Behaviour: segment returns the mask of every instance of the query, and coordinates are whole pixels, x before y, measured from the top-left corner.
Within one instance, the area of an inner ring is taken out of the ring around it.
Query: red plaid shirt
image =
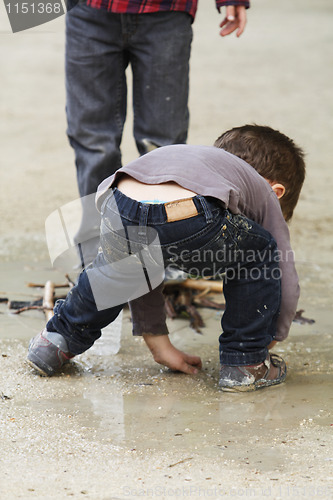
[[[110,12],[119,13],[141,14],[142,13],[152,13],[166,11],[174,11],[187,12],[194,18],[196,13],[198,0],[87,0],[87,5],[94,8],[100,9],[104,9]],[[250,5],[249,0],[215,0],[218,11],[222,7],[228,5],[244,5],[247,9]]]

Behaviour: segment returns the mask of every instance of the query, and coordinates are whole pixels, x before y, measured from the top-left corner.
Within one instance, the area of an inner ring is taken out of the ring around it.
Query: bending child
[[[71,358],[89,349],[100,336],[103,328],[114,320],[129,300],[131,310],[134,335],[142,335],[156,362],[188,374],[196,373],[201,367],[201,358],[179,351],[169,340],[164,309],[163,287],[164,267],[171,265],[193,275],[206,276],[223,275],[223,285],[226,307],[221,321],[222,331],[219,336],[220,364],[219,387],[225,391],[248,391],[282,383],[286,376],[286,364],[282,358],[268,351],[274,344],[286,338],[296,311],[299,294],[299,285],[286,222],[292,217],[305,178],[305,167],[302,150],[288,137],[268,127],[248,125],[228,130],[218,138],[213,146],[172,145],[157,149],[133,161],[102,182],[97,192],[96,203],[102,217],[100,251],[94,262],[81,273],[78,282],[65,299],[57,301],[53,316],[41,333],[30,341],[28,362],[43,375],[53,375]]]

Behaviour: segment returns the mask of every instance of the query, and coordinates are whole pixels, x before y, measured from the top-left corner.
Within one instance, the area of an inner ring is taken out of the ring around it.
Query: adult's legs
[[[83,213],[81,225],[76,236],[76,243],[80,243],[84,264],[91,262],[96,255],[98,250],[100,216],[95,207],[93,194],[102,180],[116,171],[121,165],[120,143],[126,114],[127,94],[125,70],[128,63],[126,51],[123,51],[120,16],[79,4],[66,15],[66,83],[67,101],[66,106],[68,126],[67,133],[75,154],[79,192],[82,199]]]
[[[140,154],[146,153],[153,147],[186,142],[187,137],[189,117],[188,106],[189,82],[189,64],[192,36],[191,18],[188,14],[179,12],[163,12],[138,16],[136,21],[137,25],[128,41],[133,75],[134,136]],[[129,17],[128,22],[134,21]]]

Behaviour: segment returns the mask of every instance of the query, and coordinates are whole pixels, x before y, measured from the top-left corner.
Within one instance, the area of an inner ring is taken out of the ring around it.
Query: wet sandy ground
[[[1,343],[2,368],[0,376],[1,398],[2,498],[64,498],[68,496],[97,499],[137,497],[180,498],[188,496],[194,498],[211,497],[332,498],[332,430],[333,424],[332,339],[329,314],[314,325],[293,324],[291,338],[276,350],[287,359],[289,374],[286,383],[278,387],[249,394],[232,395],[218,392],[218,352],[215,334],[219,327],[220,314],[206,309],[202,312],[207,325],[201,336],[189,330],[187,320],[175,320],[170,323],[172,341],[181,348],[201,355],[203,362],[203,371],[194,377],[173,373],[154,363],[142,340],[131,338],[131,325],[127,312],[123,322],[122,348],[117,356],[101,357],[86,353],[65,369],[63,374],[49,379],[36,376],[31,368],[23,363],[29,337],[44,324],[40,313],[32,311],[18,317],[5,315],[3,322],[9,334],[14,326],[18,338],[6,338]],[[32,269],[25,277],[44,274]],[[44,271],[46,277],[53,273]]]
[[[315,324],[293,324],[289,339],[275,348],[288,362],[288,378],[284,385],[250,394],[223,394],[217,391],[219,313],[203,310],[206,325],[201,336],[191,331],[186,320],[170,321],[172,341],[180,348],[202,356],[203,370],[195,378],[171,372],[154,363],[141,339],[132,339],[128,312],[124,316],[121,352],[117,355],[103,358],[85,353],[60,375],[49,379],[37,376],[24,362],[29,339],[44,326],[43,314],[35,310],[19,315],[8,314],[6,306],[0,304],[0,412],[1,418],[0,499],[33,498],[61,499],[69,497],[94,499],[155,498],[333,498],[333,338],[332,333],[333,273],[331,261],[333,245],[332,162],[333,102],[332,26],[333,12],[331,0],[293,1],[256,0],[250,12],[248,30],[241,40],[217,38],[218,17],[213,6],[202,0],[195,28],[192,63],[190,144],[210,144],[225,128],[249,122],[266,123],[292,136],[307,151],[308,177],[290,230],[303,292],[298,306]],[[13,36],[4,16],[0,19],[0,54],[3,71],[1,144],[0,251],[0,295],[18,299],[32,293],[26,282],[64,281],[64,269],[53,270],[49,264],[44,233],[44,220],[54,210],[77,196],[72,154],[65,138],[63,71],[63,19]],[[135,157],[130,115],[123,144],[124,162]]]

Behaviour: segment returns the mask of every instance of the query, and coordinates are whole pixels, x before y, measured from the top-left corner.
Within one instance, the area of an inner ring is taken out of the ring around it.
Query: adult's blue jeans
[[[88,349],[101,334],[100,330],[115,319],[127,301],[138,297],[157,287],[163,280],[163,268],[172,265],[193,275],[204,276],[214,276],[223,274],[224,292],[226,307],[221,321],[222,333],[219,338],[221,364],[238,366],[259,363],[266,358],[268,346],[275,336],[280,304],[280,273],[276,243],[272,236],[258,224],[240,215],[234,215],[222,207],[217,200],[199,195],[191,199],[198,214],[188,218],[169,222],[165,204],[147,204],[132,200],[115,188],[106,198],[102,207],[101,240],[101,251],[91,266],[82,272],[76,285],[66,299],[57,302],[54,315],[47,325],[47,330],[58,332],[66,338],[70,352],[78,354]]]
[[[116,14],[79,4],[68,12],[66,18],[66,79],[68,138],[75,152],[78,186],[83,206],[83,216],[76,240],[81,247],[83,264],[88,264],[97,255],[99,228],[99,217],[90,194],[95,193],[99,184],[121,167],[121,153],[120,148],[127,107],[127,87],[125,70],[130,64],[133,76],[133,108],[134,114],[133,133],[139,153],[144,154],[152,147],[186,142],[189,118],[188,105],[189,79],[189,64],[192,35],[192,19],[186,12],[161,12],[149,14]]]

